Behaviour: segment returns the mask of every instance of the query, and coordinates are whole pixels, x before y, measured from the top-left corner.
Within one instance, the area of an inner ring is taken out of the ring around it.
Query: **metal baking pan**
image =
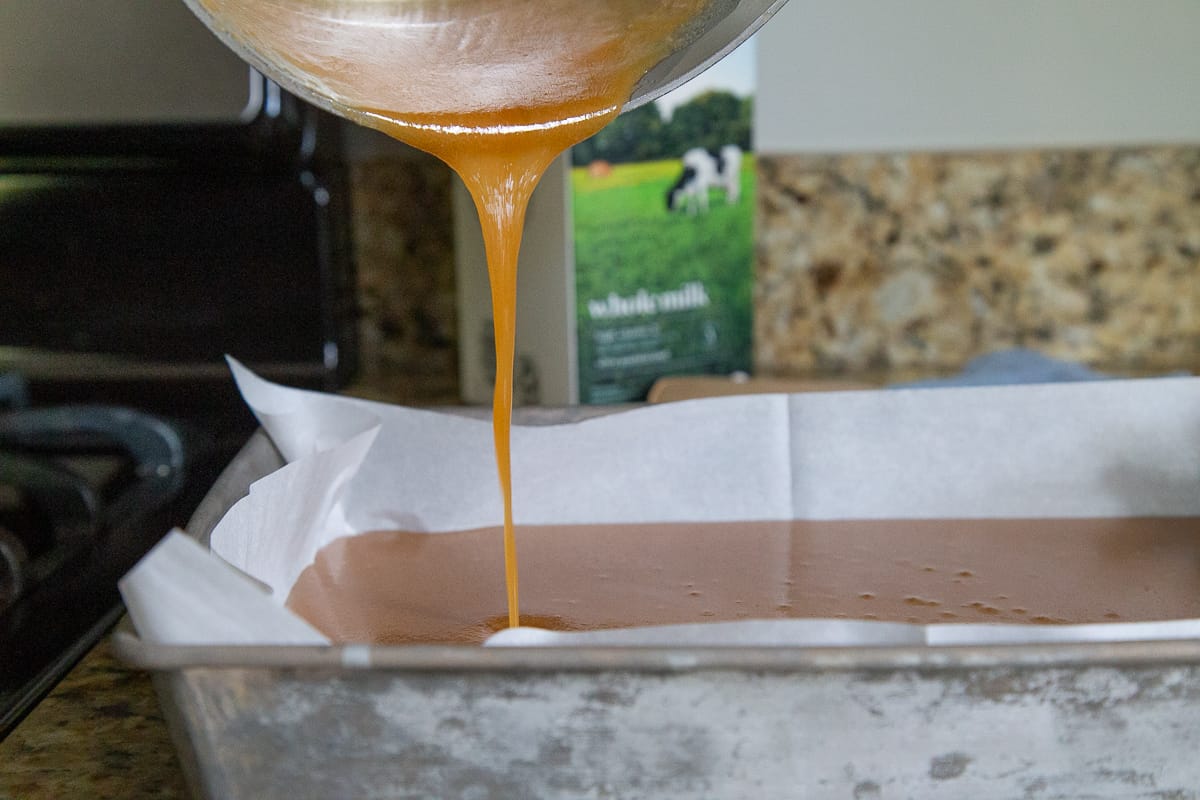
[[[126,623],[115,635],[115,650],[128,663],[151,671],[195,796],[214,799],[391,798],[879,798],[1200,798],[1200,641],[909,648],[676,648],[274,647],[177,647],[143,643]],[[260,477],[283,463],[262,433],[253,438],[212,489],[188,526],[191,534],[205,542],[215,522]]]

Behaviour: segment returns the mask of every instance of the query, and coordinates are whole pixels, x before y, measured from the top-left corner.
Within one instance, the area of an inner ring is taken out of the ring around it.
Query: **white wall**
[[[759,152],[828,152],[996,148],[1200,142],[1200,0],[791,0],[760,33],[756,139]]]
[[[17,125],[236,121],[252,102],[249,68],[204,27],[180,0],[0,0],[0,126]]]

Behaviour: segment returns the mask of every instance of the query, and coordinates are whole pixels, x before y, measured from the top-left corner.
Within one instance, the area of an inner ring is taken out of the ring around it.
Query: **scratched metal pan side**
[[[158,675],[175,734],[198,797],[261,800],[316,798],[656,798],[845,798],[960,797],[1193,798],[1200,783],[1200,727],[1194,723],[1200,703],[1200,666],[1077,666],[1068,668],[790,672],[708,668],[675,673],[615,669],[544,671],[381,670],[192,668]]]

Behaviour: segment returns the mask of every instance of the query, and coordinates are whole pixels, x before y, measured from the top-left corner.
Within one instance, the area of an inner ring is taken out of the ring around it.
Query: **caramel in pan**
[[[521,624],[571,630],[748,619],[804,617],[872,619],[926,623],[951,622],[1084,623],[1200,617],[1200,518],[1136,518],[1108,519],[932,520],[549,526],[522,526],[519,547],[523,566]],[[378,531],[335,540],[323,549],[292,590],[287,605],[336,641],[387,643],[477,643],[507,624],[503,561],[495,528],[436,534]]]

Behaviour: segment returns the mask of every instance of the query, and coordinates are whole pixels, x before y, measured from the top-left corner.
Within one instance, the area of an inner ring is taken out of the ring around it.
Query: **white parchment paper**
[[[1200,516],[1200,379],[1182,377],[1005,387],[923,389],[738,396],[651,406],[563,425],[513,428],[514,505],[517,524],[723,521],[727,520]],[[324,543],[358,531],[395,527],[432,533],[497,525],[502,512],[488,420],[400,407],[277,386],[231,361],[238,388],[289,464],[258,482],[212,531],[212,554],[188,549],[185,562],[152,552],[121,584],[140,635],[164,641],[218,644],[245,642],[247,630],[271,630],[271,643],[312,643],[312,630],[248,622],[247,617],[290,615],[281,605],[296,578]],[[924,626],[834,619],[723,623],[564,634],[524,629],[499,633],[488,644],[885,644],[1103,640],[1200,637],[1200,621],[1045,627],[961,624]],[[181,592],[178,602],[157,603],[155,587],[210,581],[230,564],[263,584],[264,589],[232,573],[254,592],[237,611],[202,602],[205,591]]]

